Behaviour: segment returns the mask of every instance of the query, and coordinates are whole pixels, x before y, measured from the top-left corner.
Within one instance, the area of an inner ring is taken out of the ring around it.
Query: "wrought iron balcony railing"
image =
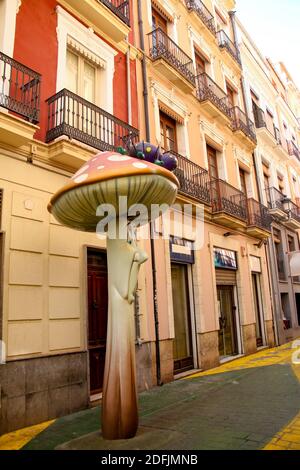
[[[300,151],[299,149],[293,141],[289,141],[288,144],[288,151],[290,156],[296,156],[296,157],[300,162]]]
[[[201,202],[205,203],[210,204],[210,192],[208,182],[209,184],[209,176],[207,171],[197,164],[176,152],[172,151],[170,152],[176,156],[178,162],[178,166],[174,172],[178,179],[180,183],[180,187],[179,192],[186,195],[196,199]]]
[[[214,18],[212,14],[207,8],[201,0],[185,0],[188,10],[196,12],[202,21],[211,32],[215,35],[216,35],[216,30],[214,20]]]
[[[263,110],[257,105],[254,102],[253,105],[253,110],[254,120],[256,128],[260,128],[267,127],[266,122],[265,114]]]
[[[228,52],[239,65],[241,65],[241,61],[238,49],[235,45],[231,40],[224,30],[219,30],[221,31],[217,31],[217,35],[219,47],[221,48],[225,48]]]
[[[149,51],[151,59],[154,60],[163,59],[171,65],[175,69],[186,79],[193,85],[195,86],[195,82],[194,67],[192,59],[160,28],[155,29],[155,30],[148,34],[149,40]]]
[[[281,191],[274,187],[271,187],[266,189],[266,193],[268,205],[269,209],[278,209],[284,212],[285,212],[284,206],[283,202],[286,197]]]
[[[220,179],[215,179],[210,182],[211,194],[211,199],[212,209],[213,213],[218,213],[222,212],[226,213],[231,216],[242,220],[247,222],[247,199],[244,193],[240,191],[236,188],[224,181]]]
[[[256,200],[252,198],[247,199],[248,211],[248,225],[257,227],[270,232],[271,231],[272,217],[269,212],[268,208],[266,207]]]
[[[256,137],[255,128],[254,124],[247,116],[239,107],[236,107],[232,108],[232,114],[233,118],[232,127],[233,131],[241,131],[247,136],[248,136],[255,144],[257,140]]]
[[[291,218],[300,222],[300,207],[296,204],[291,201],[290,200],[289,206],[290,214]]]
[[[104,4],[106,6],[117,16],[125,23],[129,26],[130,26],[130,5],[129,0],[98,0],[99,2]]]
[[[27,67],[19,62],[0,52],[0,107],[3,107],[35,124],[39,123],[40,103],[40,93],[41,75]]]
[[[232,119],[232,114],[230,105],[228,99],[227,94],[209,77],[206,73],[202,73],[196,77],[197,95],[200,102],[208,100],[212,102],[219,110],[229,118]]]
[[[116,150],[117,147],[123,146],[131,140],[136,143],[139,138],[139,131],[126,123],[90,102],[67,90],[63,89],[58,93],[47,100],[48,106],[48,128],[46,136],[46,142],[48,143],[61,136],[65,136],[76,139],[81,142],[103,151]]]

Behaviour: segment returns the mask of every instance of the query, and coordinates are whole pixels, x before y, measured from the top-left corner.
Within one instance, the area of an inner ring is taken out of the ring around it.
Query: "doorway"
[[[174,341],[174,375],[194,368],[193,351],[192,333],[191,316],[191,311],[189,295],[188,266],[184,264],[175,263],[171,263],[172,289],[175,336]]]
[[[300,326],[300,294],[298,293],[295,294],[296,302],[297,314],[298,326]]]
[[[260,275],[252,272],[252,287],[253,291],[254,303],[256,322],[256,337],[257,347],[262,347],[264,344],[264,321],[262,309],[261,284],[260,286]]]
[[[108,307],[108,286],[107,263],[107,256],[105,252],[94,250],[88,250],[87,258],[88,284],[88,343],[89,361],[90,383],[90,394],[95,395],[102,392],[105,360],[106,346]]]
[[[217,296],[219,304],[219,319],[220,323],[219,336],[219,353],[221,359],[225,357],[237,355],[238,353],[237,322],[236,321],[236,308],[234,298],[234,286],[228,285],[217,285]]]

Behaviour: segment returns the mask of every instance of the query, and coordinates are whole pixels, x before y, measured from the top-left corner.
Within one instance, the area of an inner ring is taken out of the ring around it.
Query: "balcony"
[[[118,43],[126,39],[130,30],[130,0],[63,0],[58,0],[64,7],[69,6],[72,13],[79,13],[86,21],[92,25],[93,29],[99,33],[103,32],[112,40]]]
[[[213,213],[213,221],[220,224],[233,229],[242,228],[246,228],[247,218],[247,200],[245,194],[221,179],[216,179],[210,182],[212,211]]]
[[[46,137],[46,142],[49,143],[62,136],[66,136],[70,139],[74,139],[82,143],[102,151],[115,151],[117,147],[127,145],[125,144],[131,140],[136,143],[139,139],[139,131],[100,108],[75,94],[65,89],[64,89],[47,100],[48,106],[48,125]],[[64,164],[70,164],[70,156],[66,155],[62,154],[55,158]]]
[[[266,207],[254,199],[251,198],[247,200],[248,214],[248,222],[247,233],[257,238],[264,239],[268,237],[271,232],[271,228],[272,218],[267,207]]]
[[[257,129],[256,134],[262,138],[266,144],[272,147],[273,148],[279,145],[278,136],[278,132],[276,135],[275,132],[275,128],[279,133],[279,131],[274,125],[272,131],[268,129],[264,111],[256,105],[253,105],[254,122]],[[281,143],[281,138],[280,141]]]
[[[283,203],[286,198],[286,196],[280,191],[276,188],[275,187],[271,187],[266,189],[266,193],[269,210],[270,214],[281,219],[286,219],[287,215]]]
[[[22,145],[32,138],[37,129],[35,125],[39,122],[40,104],[40,91],[41,75],[27,67],[21,63],[0,52],[0,107],[8,110],[11,114],[4,112],[0,114],[0,139],[4,142],[18,146]]]
[[[212,117],[217,120],[221,123],[225,125],[231,124],[232,118],[232,114],[230,106],[227,95],[206,73],[202,73],[196,77],[197,97],[201,103],[204,110]]]
[[[156,69],[160,72],[175,85],[177,86],[186,93],[192,92],[195,86],[195,82],[194,67],[192,59],[160,28],[158,28],[148,34],[149,42],[149,53]]]
[[[207,170],[203,169],[202,167],[183,156],[173,151],[172,152],[176,157],[178,162],[178,166],[174,172],[177,177],[179,181],[180,185],[179,193],[192,198],[196,200],[201,203],[210,204],[209,178]]]
[[[129,0],[97,0],[99,1],[106,6],[117,16],[126,24],[130,27],[130,9]]]
[[[238,107],[234,107],[232,110],[233,121],[232,124],[232,131],[239,135],[246,137],[246,140],[250,140],[252,144],[256,145],[257,141],[256,136],[254,123],[250,120],[244,112]]]
[[[295,156],[299,162],[300,160],[300,151],[299,149],[293,141],[289,141],[288,144],[288,152],[290,156]]]
[[[293,230],[297,230],[300,229],[300,207],[296,204],[291,201],[289,201],[288,206],[289,207],[287,213],[287,219],[284,223],[284,225]]]
[[[189,11],[197,15],[201,20],[204,27],[203,30],[208,30],[211,34],[216,35],[216,30],[214,20],[214,18],[212,14],[203,3],[201,0],[185,0],[186,4],[187,7]]]
[[[239,52],[237,48],[233,42],[231,40],[224,30],[221,30],[217,32],[217,34],[218,44],[221,49],[226,51],[238,66],[241,67],[241,62]]]

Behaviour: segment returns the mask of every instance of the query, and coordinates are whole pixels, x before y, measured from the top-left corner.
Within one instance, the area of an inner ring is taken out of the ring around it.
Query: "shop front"
[[[219,319],[219,350],[220,360],[240,354],[240,326],[237,298],[237,265],[236,252],[219,248],[214,248],[214,258],[216,274],[216,280],[218,307]]]
[[[196,368],[196,340],[195,329],[194,306],[193,292],[192,269],[194,262],[194,254],[191,248],[192,245],[190,241],[175,237],[171,237],[170,244],[171,270],[173,308],[174,322],[174,332],[175,334],[173,346],[174,368],[174,375]]]

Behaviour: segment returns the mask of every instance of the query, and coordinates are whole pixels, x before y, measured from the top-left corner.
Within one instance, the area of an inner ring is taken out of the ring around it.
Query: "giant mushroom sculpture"
[[[112,205],[115,210],[116,230],[112,236],[108,231],[107,239],[108,281],[109,298],[107,340],[103,393],[102,420],[102,434],[105,439],[124,439],[134,437],[138,426],[138,418],[135,359],[134,324],[134,298],[140,265],[148,259],[146,253],[139,248],[133,238],[126,232],[126,237],[119,237],[120,220],[127,219],[127,207],[124,213],[119,205],[119,196],[126,196],[128,209],[137,204],[143,204],[147,210],[147,216],[138,222],[145,224],[151,220],[151,204],[172,204],[175,200],[179,183],[175,175],[161,166],[114,152],[105,152],[99,154],[81,167],[68,184],[56,193],[50,201],[48,209],[61,224],[82,231],[95,232],[99,223],[106,212],[98,209],[104,205]]]

